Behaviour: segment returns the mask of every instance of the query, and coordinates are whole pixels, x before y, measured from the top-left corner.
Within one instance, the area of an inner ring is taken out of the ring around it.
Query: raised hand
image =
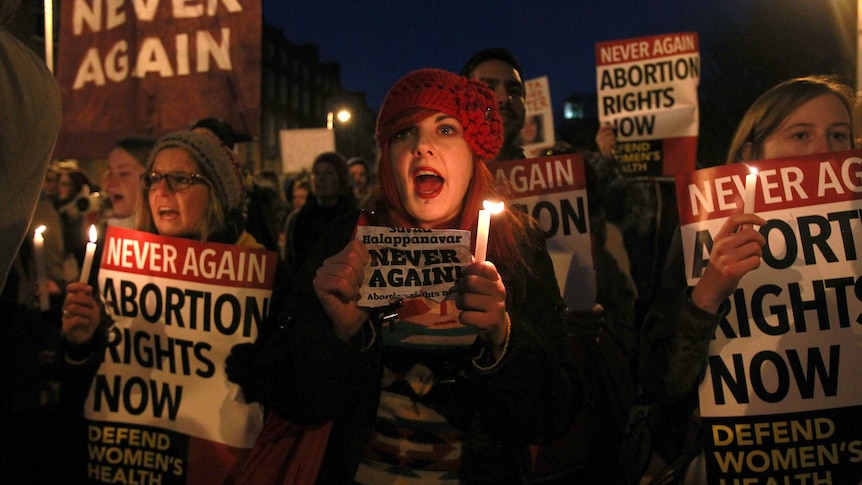
[[[692,302],[701,309],[712,313],[716,313],[722,301],[733,293],[744,275],[760,266],[763,247],[766,243],[766,238],[751,225],[762,225],[767,222],[754,214],[736,214],[729,217],[714,237],[709,263],[703,274],[691,294]]]
[[[323,265],[319,268],[313,281],[313,286],[317,295],[333,325],[333,331],[339,338],[348,341],[360,331],[368,316],[368,311],[359,307],[357,303],[360,298],[360,288],[362,283],[365,265],[369,259],[368,251],[362,243],[353,239],[342,251],[324,261]]]
[[[80,282],[70,282],[66,288],[66,295],[63,306],[62,317],[62,333],[69,342],[76,345],[81,345],[89,342],[98,327],[101,320],[101,309],[93,294],[93,289],[90,285]]]

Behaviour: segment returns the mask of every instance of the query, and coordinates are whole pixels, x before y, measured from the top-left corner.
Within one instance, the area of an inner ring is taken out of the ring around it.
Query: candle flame
[[[34,234],[37,235],[41,235],[46,230],[46,226],[44,225],[40,225],[34,230]]]
[[[752,167],[748,167],[749,169],[750,174],[758,174],[758,170],[756,168]]]
[[[504,209],[504,204],[502,201],[497,203],[492,202],[487,200],[483,202],[484,209],[490,211],[491,214],[496,214],[502,212]]]
[[[96,227],[95,225],[91,225],[89,231],[89,241],[93,243],[97,242],[97,236],[98,236]]]

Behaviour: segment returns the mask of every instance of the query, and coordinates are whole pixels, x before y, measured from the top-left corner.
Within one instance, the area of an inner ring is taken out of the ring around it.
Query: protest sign
[[[228,381],[223,364],[234,345],[254,341],[269,307],[276,262],[275,253],[231,245],[200,242],[111,227],[107,229],[98,277],[100,294],[113,324],[109,330],[104,359],[93,380],[84,409],[87,422],[88,478],[101,483],[222,483],[241,452],[252,447],[262,425],[262,406],[246,403],[240,387]]]
[[[470,231],[460,230],[435,230],[371,226],[358,226],[355,238],[363,243],[369,251],[370,260],[365,268],[358,305],[367,308],[378,308],[393,304],[397,307],[396,319],[385,322],[388,329],[381,337],[385,345],[402,347],[431,348],[469,347],[475,341],[477,332],[474,327],[462,325],[459,319],[460,312],[455,303],[454,285],[464,266],[472,263]]]
[[[742,212],[746,192],[752,193],[753,211],[768,222],[758,229],[767,239],[760,267],[745,275],[729,301],[730,311],[720,324],[709,347],[705,376],[698,389],[709,484],[858,483],[862,473],[862,395],[859,391],[858,370],[862,363],[862,232],[862,152],[854,151],[716,167],[676,177],[682,238],[688,284],[695,285],[706,268],[715,235],[730,214]],[[745,185],[750,166],[758,170],[755,182]]]
[[[534,158],[540,156],[543,150],[553,146],[555,142],[555,133],[552,106],[548,78],[545,76],[525,81],[525,122],[517,141],[518,146],[522,147],[526,158]]]
[[[225,0],[200,2],[91,0],[61,2],[59,49],[57,76],[63,107],[61,131],[56,145],[55,158],[103,158],[114,142],[130,133],[144,133],[156,136],[187,127],[196,119],[213,116],[225,119],[239,135],[259,135],[261,70],[261,1]]]
[[[696,161],[699,114],[697,91],[701,69],[697,33],[678,33],[596,43],[598,108],[600,124],[610,123],[614,125],[617,140],[616,157],[621,166],[622,173],[628,176],[671,176],[694,169]]]
[[[460,277],[462,268],[472,262],[470,231],[459,230],[439,230],[369,226],[358,226],[356,236],[369,250],[370,259],[365,269],[361,290],[360,306],[372,308],[384,306],[399,300],[421,296],[437,302],[442,301],[453,292],[455,281]]]
[[[294,174],[312,170],[312,165],[316,157],[322,153],[335,151],[335,130],[324,128],[308,128],[304,129],[279,130],[279,136],[282,158],[282,170],[284,174]]]
[[[523,211],[538,220],[545,234],[548,248],[562,296],[571,310],[588,310],[592,308],[596,300],[595,267],[592,252],[592,239],[589,229],[589,215],[587,211],[587,195],[583,156],[579,154],[562,154],[532,159],[489,163],[488,167],[494,175],[498,186],[507,187],[511,190],[509,203],[512,207]]]

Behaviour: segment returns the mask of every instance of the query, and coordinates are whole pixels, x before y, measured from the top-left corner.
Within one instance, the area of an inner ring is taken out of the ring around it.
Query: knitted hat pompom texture
[[[378,147],[382,148],[395,133],[388,133],[381,130],[393,130],[391,123],[409,109],[416,108],[424,108],[442,112],[455,117],[464,128],[464,137],[474,154],[483,160],[491,160],[495,158],[503,144],[503,121],[494,94],[485,84],[439,69],[427,68],[411,72],[399,79],[390,89],[381,107],[377,123],[377,139]]]
[[[166,135],[159,139],[150,154],[148,162],[148,171],[152,169],[155,156],[162,150],[166,148],[177,147],[188,151],[197,164],[200,172],[210,183],[220,204],[226,213],[244,207],[245,197],[242,170],[236,156],[213,135],[194,131],[177,131]]]

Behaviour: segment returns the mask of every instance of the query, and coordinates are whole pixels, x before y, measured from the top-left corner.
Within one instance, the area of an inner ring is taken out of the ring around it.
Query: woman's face
[[[339,192],[339,178],[336,168],[331,164],[327,162],[319,162],[312,168],[312,185],[314,194],[322,203],[333,202],[337,199]]]
[[[293,190],[292,197],[292,204],[294,209],[298,209],[305,205],[308,194],[308,190],[303,187],[298,187]]]
[[[365,166],[360,163],[355,164],[350,166],[349,170],[353,183],[354,187],[362,189],[366,188],[368,184],[368,174]]]
[[[155,226],[159,234],[167,236],[183,236],[187,237],[195,234],[195,229],[205,213],[206,207],[210,200],[209,186],[204,183],[194,183],[186,187],[175,187],[176,191],[171,189],[168,185],[167,180],[163,179],[151,187],[148,193],[148,202]],[[182,148],[171,147],[160,150],[154,160],[152,171],[160,175],[179,173],[187,174],[197,173],[198,169],[197,165],[188,152]]]
[[[140,177],[145,171],[145,167],[140,164],[137,159],[122,148],[114,148],[109,152],[107,161],[109,169],[106,179],[105,188],[110,201],[114,217],[125,218],[130,217],[133,213],[141,187]]]
[[[76,194],[76,187],[74,182],[69,174],[61,172],[58,178],[57,194],[58,200],[62,201],[66,201]]]
[[[850,115],[839,98],[831,94],[824,94],[803,104],[788,116],[778,128],[764,140],[761,159],[772,159],[838,151],[852,149],[852,136],[850,126]],[[755,153],[745,159],[752,160]]]
[[[463,133],[463,127],[457,119],[439,111],[396,134],[390,141],[390,163],[400,198],[406,210],[422,228],[434,228],[454,219],[459,215],[473,172],[473,155]]]

